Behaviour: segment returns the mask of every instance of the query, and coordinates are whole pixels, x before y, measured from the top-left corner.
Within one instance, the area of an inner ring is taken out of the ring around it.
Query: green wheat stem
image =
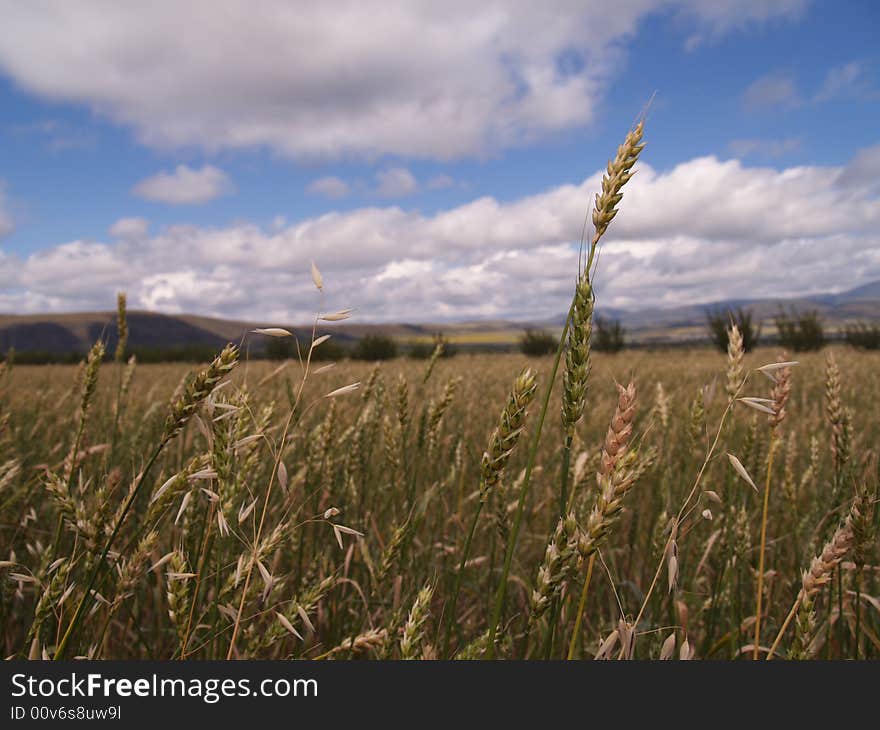
[[[83,593],[72,618],[54,654],[53,659],[58,660],[63,659],[68,645],[75,635],[81,621],[86,602],[90,596],[105,560],[124,522],[137,495],[145,482],[145,478],[159,456],[166,442],[163,441],[156,447],[141,474],[134,488],[130,492],[128,497],[98,560],[92,570]]]
[[[510,537],[506,549],[504,562],[496,594],[488,632],[487,658],[494,659],[495,638],[506,596],[506,589],[514,552],[521,525],[525,502],[528,495],[531,482],[531,476],[535,463],[543,425],[547,414],[552,391],[571,320],[574,303],[570,307],[554,358],[549,379],[545,391],[541,409],[528,454],[527,463]]]
[[[447,614],[442,653],[443,658],[448,658],[452,626],[455,618],[457,603],[460,591],[466,564],[471,548],[472,541],[475,533],[479,517],[484,503],[480,501],[477,508],[474,512],[463,549],[458,571],[449,608]]]

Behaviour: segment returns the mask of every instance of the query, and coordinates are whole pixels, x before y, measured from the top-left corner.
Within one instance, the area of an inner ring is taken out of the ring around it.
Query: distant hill
[[[840,330],[850,322],[880,320],[880,280],[837,294],[823,294],[794,299],[727,300],[667,309],[621,310],[600,308],[598,315],[619,319],[627,330],[627,338],[632,342],[646,344],[680,343],[706,340],[706,313],[740,307],[750,310],[756,320],[763,321],[763,334],[773,334],[773,319],[781,309],[817,310],[829,332]],[[98,338],[103,338],[111,351],[116,345],[116,312],[62,314],[0,315],[0,354],[13,347],[19,352],[84,353]],[[312,326],[230,320],[194,315],[168,315],[143,311],[129,311],[129,348],[171,348],[197,345],[218,348],[230,341],[239,342],[248,331],[257,327],[282,326],[309,336]],[[358,324],[345,321],[321,331],[331,332],[336,343],[348,346],[366,334],[378,333],[395,338],[402,343],[429,341],[438,330],[460,348],[493,348],[513,346],[526,327],[561,328],[564,317],[549,321],[530,323],[501,320],[438,324]],[[252,337],[248,340],[252,351],[259,352],[266,345],[266,338]]]
[[[58,354],[74,351],[84,352],[98,339],[103,338],[112,350],[116,346],[116,316],[114,312],[47,315],[0,315],[0,352],[13,347],[19,352],[36,351]],[[165,347],[187,344],[221,346],[228,340],[221,333],[187,322],[186,318],[132,310],[128,315],[131,347]]]
[[[750,299],[724,300],[695,305],[665,309],[650,309],[626,312],[620,311],[611,315],[620,320],[627,329],[630,339],[643,343],[688,341],[706,339],[706,320],[709,313],[738,308],[751,311],[755,322],[762,322],[762,335],[775,335],[775,318],[783,308],[786,312],[815,310],[823,321],[826,331],[830,334],[842,331],[847,324],[864,321],[880,321],[880,280],[837,294],[822,294],[790,299]]]
[[[880,301],[880,280],[878,280],[847,291],[840,294],[832,295],[828,296],[834,303],[840,303],[862,301]]]

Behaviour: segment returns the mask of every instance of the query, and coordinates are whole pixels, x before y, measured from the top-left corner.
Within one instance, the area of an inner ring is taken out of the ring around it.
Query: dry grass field
[[[574,430],[569,469],[571,527],[558,528],[563,451],[560,387],[552,394],[528,492],[523,495],[523,470],[553,360],[510,355],[438,359],[428,375],[425,362],[344,363],[304,379],[302,364],[238,363],[152,463],[87,597],[85,589],[126,501],[168,427],[169,404],[187,372],[183,366],[104,364],[93,373],[70,366],[14,367],[2,376],[2,439],[0,445],[0,545],[3,551],[2,636],[4,655],[53,655],[83,599],[83,616],[67,642],[67,654],[111,658],[227,657],[486,657],[487,635],[521,496],[523,511],[496,633],[496,657],[660,657],[733,658],[752,655],[764,490],[770,485],[762,593],[761,653],[769,647],[802,589],[802,575],[851,512],[854,496],[876,488],[880,357],[842,349],[804,357],[793,367],[785,417],[773,436],[768,415],[739,401],[728,413],[727,357],[705,350],[594,355],[584,416]],[[834,561],[805,610],[801,606],[776,649],[779,656],[868,657],[878,654],[877,551],[870,518]],[[487,490],[482,460],[516,376],[525,365],[534,371],[538,387],[507,465]],[[636,477],[609,520],[594,554],[585,533],[606,486],[607,433],[625,419],[632,428],[618,453],[617,479]],[[769,397],[774,383],[753,369],[776,360],[776,351],[759,350],[744,357],[744,396]],[[637,393],[633,413],[613,421],[620,383],[632,382]],[[757,492],[733,469],[727,454],[735,454],[758,486]],[[827,379],[830,356],[840,367],[839,387]],[[462,574],[459,566],[471,523],[476,525]],[[327,399],[325,394],[358,381],[360,388]],[[771,438],[776,438],[773,464],[767,469]]]
[[[594,206],[568,317],[554,358],[464,355],[375,365],[311,363],[311,354],[327,337],[299,343],[301,357],[279,365],[239,362],[241,349],[230,344],[210,363],[189,374],[179,366],[142,366],[127,358],[125,301],[120,297],[119,344],[108,363],[100,341],[80,367],[4,365],[0,379],[0,634],[4,655],[55,658],[533,658],[870,658],[880,653],[879,554],[876,546],[880,357],[842,348],[797,358],[766,349],[745,354],[737,327],[729,328],[727,353],[693,350],[592,354],[595,258],[642,148],[640,122],[610,161]],[[343,312],[319,317],[329,323],[348,319]],[[291,335],[272,328],[248,337]],[[313,283],[322,290],[322,277],[313,264]]]

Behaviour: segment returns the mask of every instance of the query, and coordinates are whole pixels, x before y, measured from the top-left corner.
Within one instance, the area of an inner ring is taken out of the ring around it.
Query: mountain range
[[[827,331],[832,333],[853,322],[880,320],[880,284],[880,280],[840,293],[814,295],[790,299],[747,299],[723,300],[665,309],[656,308],[635,310],[599,309],[598,316],[619,320],[626,329],[628,341],[639,344],[676,344],[707,340],[706,317],[709,312],[740,308],[751,311],[755,321],[762,322],[765,335],[774,331],[773,319],[783,308],[787,311],[815,310],[822,319]],[[0,354],[12,347],[19,352],[44,352],[58,354],[86,351],[95,340],[104,337],[110,349],[115,346],[116,312],[13,315],[0,313]],[[402,343],[430,341],[437,331],[462,348],[501,348],[513,345],[526,327],[559,330],[564,322],[562,316],[551,320],[531,322],[499,320],[436,324],[355,324],[345,321],[327,329],[339,345],[350,345],[366,334],[380,334],[392,337]],[[128,312],[130,348],[171,348],[197,345],[218,348],[229,341],[240,341],[247,331],[271,324],[223,319],[194,315],[172,315],[137,310]],[[258,351],[265,346],[266,338],[250,338],[252,350]],[[311,326],[292,326],[295,331],[310,334]],[[290,324],[273,323],[290,328]]]

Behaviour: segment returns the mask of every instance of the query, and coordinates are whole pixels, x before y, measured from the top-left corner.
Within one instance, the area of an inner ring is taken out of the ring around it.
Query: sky
[[[606,163],[653,96],[644,127],[647,146],[603,245],[596,280],[598,308],[668,307],[730,298],[781,297],[842,291],[880,278],[880,3],[795,0],[616,0],[612,10],[604,0],[307,2],[225,0],[140,3],[0,0],[0,313],[109,310],[122,290],[133,308],[278,322],[303,322],[317,310],[355,307],[359,321],[436,322],[500,318],[531,320],[563,314],[572,294],[582,224]],[[310,274],[312,260],[323,273],[324,292],[316,293]]]

